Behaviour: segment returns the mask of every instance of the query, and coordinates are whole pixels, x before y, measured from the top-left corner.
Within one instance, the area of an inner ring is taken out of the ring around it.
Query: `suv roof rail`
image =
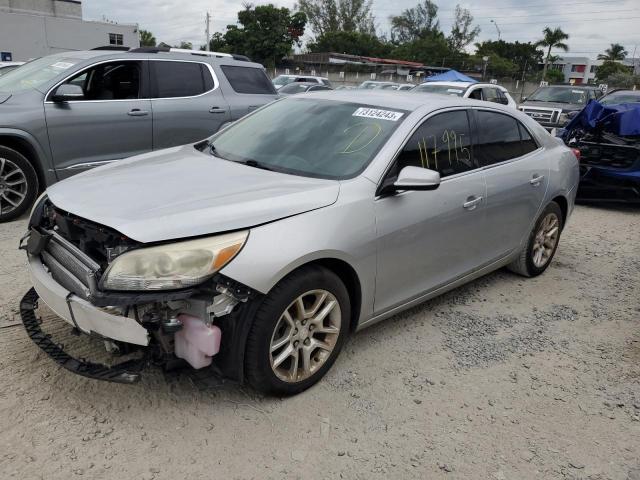
[[[106,45],[104,46],[99,46],[91,49],[92,51],[99,50],[123,51],[129,51],[130,49],[129,47],[123,46]]]
[[[169,47],[139,47],[128,51],[131,53],[182,53],[200,56],[211,56],[232,58],[239,61],[251,61],[247,56],[235,54],[231,54],[222,52],[216,52],[201,50],[196,50],[184,49]]]

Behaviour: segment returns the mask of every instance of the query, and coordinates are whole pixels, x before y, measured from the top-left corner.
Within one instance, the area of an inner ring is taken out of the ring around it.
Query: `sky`
[[[568,42],[570,48],[569,55],[595,57],[614,42],[624,44],[630,57],[637,47],[636,57],[640,56],[640,30],[633,27],[640,24],[640,0],[477,0],[470,2],[451,0],[436,0],[441,27],[446,34],[450,31],[456,3],[470,10],[481,30],[477,41],[498,39],[497,23],[503,40],[524,42],[540,40],[542,28],[559,26],[571,36]],[[137,0],[133,2],[124,2],[120,0],[83,0],[83,17],[88,20],[105,20],[121,23],[137,23],[143,29],[150,30],[158,40],[173,45],[185,41],[191,42],[196,48],[205,43],[205,15],[207,11],[212,15],[211,32],[224,32],[226,25],[235,23],[243,2],[238,0]],[[388,18],[416,5],[418,0],[373,0],[373,12],[376,18],[378,33],[388,33],[389,26]],[[251,1],[255,5],[271,3],[293,9],[296,0]]]

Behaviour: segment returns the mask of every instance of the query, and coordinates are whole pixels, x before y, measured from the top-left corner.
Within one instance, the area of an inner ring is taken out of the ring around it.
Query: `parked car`
[[[284,86],[278,90],[278,94],[282,96],[316,91],[327,90],[332,90],[328,86],[310,82],[295,82]]]
[[[6,61],[4,62],[0,62],[0,76],[2,76],[14,70],[25,63],[26,62],[16,62],[12,61],[10,62]]]
[[[399,91],[406,91],[411,90],[415,88],[415,85],[413,84],[400,84],[397,88],[396,90]]]
[[[286,97],[264,107],[217,133],[208,141],[141,155],[85,173],[51,186],[35,205],[23,245],[34,286],[21,301],[21,317],[31,338],[65,368],[90,377],[119,382],[134,382],[151,354],[155,363],[175,363],[176,356],[195,368],[210,368],[229,379],[248,381],[255,389],[272,394],[295,394],[315,384],[331,367],[349,334],[505,265],[523,276],[538,276],[549,266],[572,208],[578,180],[578,163],[574,153],[527,116],[504,106],[434,95],[421,97],[401,92],[323,91],[308,95]],[[38,298],[79,331],[103,338],[111,349],[142,354],[140,361],[107,367],[72,359],[43,334],[34,312]]]
[[[0,195],[0,222],[16,218],[29,208],[40,189],[57,181],[88,169],[133,155],[205,139],[222,127],[278,97],[276,92],[261,65],[247,61],[246,57],[210,52],[173,51],[157,48],[143,48],[129,51],[98,50],[83,52],[65,52],[37,59],[0,78],[0,156],[5,173],[6,187]]]
[[[551,86],[544,86],[539,88],[529,96],[524,98],[519,107],[519,109],[539,122],[543,127],[549,131],[555,128],[563,128],[591,99],[598,99],[602,96],[602,92],[599,88],[592,86],[553,85]]]
[[[616,89],[610,91],[605,95],[598,100],[600,104],[605,105],[614,105],[626,103],[640,103],[640,90],[620,89]]]
[[[336,86],[335,90],[352,90],[357,88],[357,87],[350,85],[341,85],[337,87]]]
[[[393,89],[398,88],[399,84],[394,82],[380,81],[375,81],[369,80],[361,83],[357,88],[360,89]]]
[[[331,84],[328,78],[324,77],[304,75],[280,75],[272,80],[274,87],[278,90],[284,86],[296,82],[308,82],[315,83],[321,85],[325,85],[331,88]]]
[[[603,202],[622,202],[640,204],[640,102],[630,102],[634,97],[623,91],[617,95],[613,92],[601,99],[608,102],[592,101],[564,128],[561,137],[568,145],[581,151],[580,170],[581,176],[577,198],[582,201]],[[624,102],[620,104],[613,103],[616,98]]]
[[[510,95],[507,89],[499,85],[487,83],[457,82],[459,81],[452,82],[439,81],[435,82],[427,82],[419,85],[410,91],[417,93],[435,93],[491,102],[506,105],[512,108],[516,108],[517,104]]]

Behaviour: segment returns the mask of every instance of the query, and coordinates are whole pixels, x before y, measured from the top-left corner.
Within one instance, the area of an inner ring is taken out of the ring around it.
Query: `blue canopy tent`
[[[430,82],[441,81],[456,82],[466,82],[477,83],[477,80],[467,76],[455,70],[449,70],[449,71],[439,74],[428,77],[425,79],[425,83]]]

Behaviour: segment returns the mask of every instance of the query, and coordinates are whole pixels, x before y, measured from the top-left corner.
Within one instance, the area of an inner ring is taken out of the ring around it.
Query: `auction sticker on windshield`
[[[371,118],[387,120],[397,122],[404,114],[400,112],[378,109],[361,107],[356,110],[352,115],[355,116],[367,118]]]

